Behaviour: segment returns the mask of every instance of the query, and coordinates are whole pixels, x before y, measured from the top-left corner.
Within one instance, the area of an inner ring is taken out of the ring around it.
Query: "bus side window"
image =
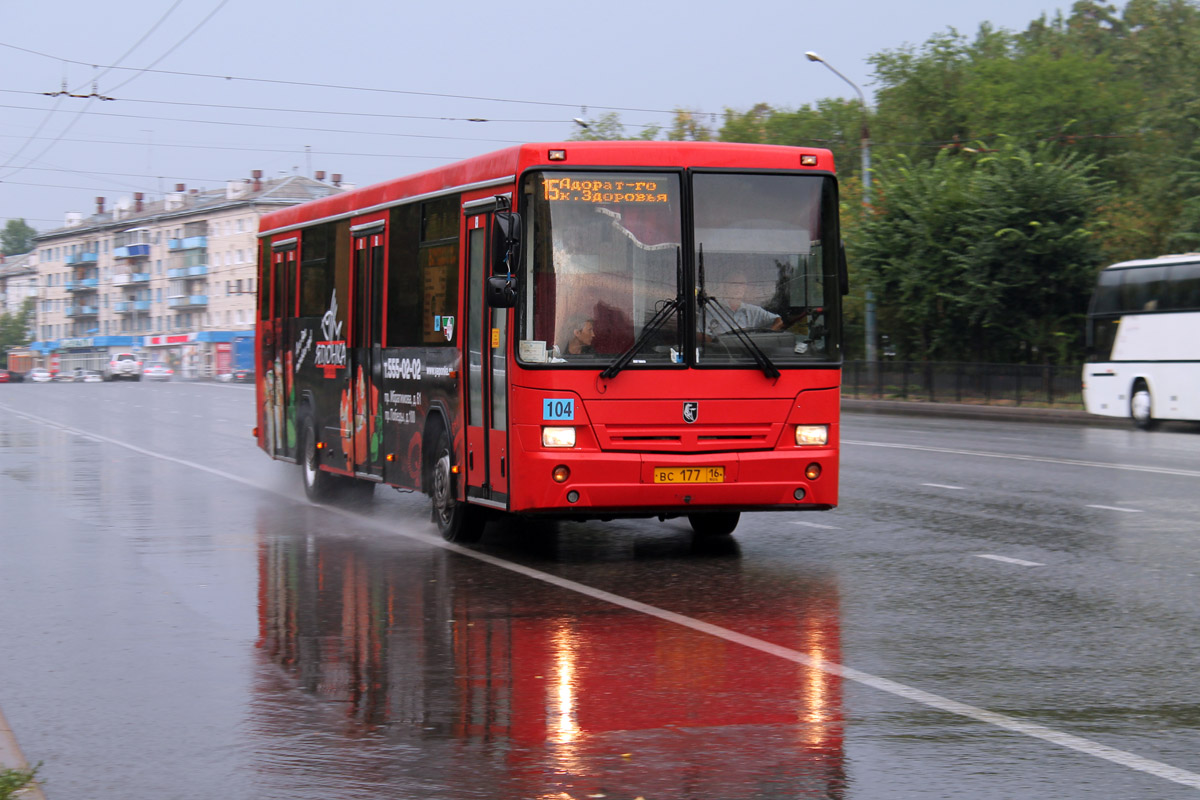
[[[387,338],[386,347],[416,346],[422,344],[422,282],[418,264],[420,204],[410,204],[392,209],[390,223],[385,306]]]
[[[328,223],[306,230],[303,235],[302,258],[300,272],[300,293],[299,316],[303,318],[321,317],[329,307],[333,282],[333,265],[330,251],[333,238],[333,223]]]
[[[1200,309],[1200,263],[1177,265],[1172,271],[1163,308],[1171,310],[1193,310]]]

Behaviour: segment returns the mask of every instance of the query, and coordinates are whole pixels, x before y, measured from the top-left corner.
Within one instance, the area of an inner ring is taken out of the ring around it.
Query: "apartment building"
[[[101,369],[113,353],[129,349],[143,353],[147,360],[167,361],[182,377],[209,377],[229,371],[230,343],[236,335],[254,331],[256,287],[256,234],[259,216],[281,207],[319,198],[352,188],[334,174],[329,182],[321,171],[313,178],[291,175],[265,180],[257,170],[250,179],[231,181],[221,190],[196,190],[179,183],[159,200],[147,201],[141,192],[119,200],[110,208],[100,196],[90,217],[77,212],[67,213],[64,226],[35,236],[38,293],[34,348],[51,369]]]

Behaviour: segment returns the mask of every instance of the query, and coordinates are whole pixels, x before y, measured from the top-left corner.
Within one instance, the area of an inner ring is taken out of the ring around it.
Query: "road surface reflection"
[[[410,796],[549,798],[617,797],[758,798],[843,797],[844,787],[841,679],[828,674],[440,550],[349,537],[285,535],[264,520],[259,527],[259,647],[265,659],[251,727],[271,741],[259,776],[281,787],[297,779],[326,785],[330,796]],[[741,559],[724,559],[695,583],[680,582],[675,610],[826,660],[840,662],[837,594],[833,580],[744,574]],[[630,572],[662,573],[661,558],[649,569],[630,561]]]

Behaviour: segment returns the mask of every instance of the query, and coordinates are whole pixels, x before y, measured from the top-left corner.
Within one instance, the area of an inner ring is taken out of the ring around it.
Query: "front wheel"
[[[1155,424],[1152,412],[1152,397],[1148,386],[1144,383],[1139,382],[1135,386],[1130,402],[1130,416],[1135,426],[1142,430],[1151,430]]]
[[[699,536],[727,536],[733,533],[738,524],[740,517],[740,512],[708,512],[702,513],[689,514],[688,519],[693,531]]]
[[[482,536],[484,522],[482,512],[477,508],[454,498],[453,477],[451,470],[451,452],[447,432],[441,431],[436,441],[432,471],[432,494],[433,518],[442,536],[446,541],[467,544],[477,542]]]

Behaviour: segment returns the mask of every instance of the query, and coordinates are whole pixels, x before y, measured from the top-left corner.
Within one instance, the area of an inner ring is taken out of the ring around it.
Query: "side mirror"
[[[514,266],[519,263],[521,220],[518,213],[510,211],[497,211],[494,215],[491,240],[492,268],[493,274],[502,274],[507,275],[515,272]]]
[[[487,279],[486,299],[489,306],[495,308],[511,308],[517,306],[517,278],[506,275],[494,275]]]

